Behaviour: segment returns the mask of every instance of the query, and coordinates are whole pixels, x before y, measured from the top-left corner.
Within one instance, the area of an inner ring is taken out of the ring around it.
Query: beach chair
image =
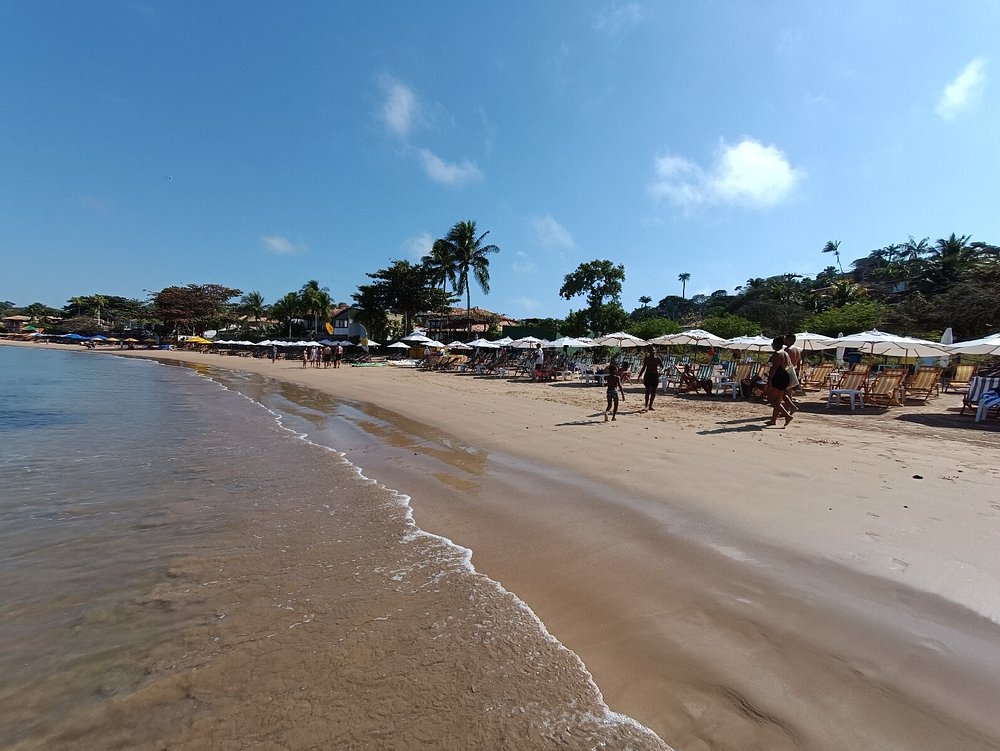
[[[867,377],[867,371],[862,372],[849,372],[843,375],[836,386],[831,386],[828,396],[827,406],[828,410],[834,403],[839,404],[843,403],[845,399],[849,399],[852,412],[859,401],[862,410],[865,406],[865,388]]]
[[[917,369],[912,378],[905,386],[905,399],[912,399],[926,401],[935,392],[939,390],[939,382],[942,370],[940,367],[922,367]]]
[[[1000,417],[1000,393],[996,390],[986,392],[980,397],[977,409],[975,420],[977,423],[985,420],[990,410],[993,410]]]
[[[882,372],[869,385],[865,394],[865,399],[871,404],[888,407],[893,405],[902,406],[901,393],[903,389],[903,374],[899,372]]]
[[[953,388],[957,390],[967,390],[976,374],[977,366],[973,364],[966,364],[962,365],[956,365],[954,374],[947,379],[944,390],[947,392]]]
[[[730,392],[734,401],[740,389],[743,381],[749,379],[755,369],[754,363],[742,363],[735,366],[735,370],[732,375],[723,376],[716,384],[717,393],[723,393]]]
[[[963,398],[963,404],[960,414],[964,415],[967,409],[971,409],[976,408],[977,413],[981,400],[984,395],[1000,386],[1000,379],[993,377],[975,377],[971,382],[967,392]]]
[[[800,378],[800,383],[804,388],[821,389],[827,386],[834,367],[833,363],[822,363],[812,368]]]

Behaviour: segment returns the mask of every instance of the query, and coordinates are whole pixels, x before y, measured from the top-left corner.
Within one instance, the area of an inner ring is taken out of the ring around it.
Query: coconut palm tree
[[[476,223],[472,221],[460,221],[453,226],[446,237],[435,242],[435,247],[440,243],[447,244],[455,261],[457,271],[455,289],[458,294],[465,293],[467,300],[467,314],[468,332],[471,337],[471,296],[470,273],[485,294],[489,294],[489,255],[500,251],[499,247],[492,244],[483,245],[483,241],[490,231],[477,235]]]
[[[685,272],[678,275],[678,280],[682,282],[682,299],[686,298],[686,282],[690,280],[692,274]]]
[[[96,311],[97,324],[98,328],[102,327],[101,313],[103,308],[107,306],[109,302],[109,300],[107,296],[99,294],[90,295],[90,303]]]
[[[434,242],[430,253],[422,258],[422,263],[428,269],[432,283],[441,285],[442,289],[447,289],[447,285],[451,284],[453,291],[456,287],[459,272],[457,259],[450,244],[444,240],[440,239]]]
[[[840,241],[828,241],[825,245],[821,252],[834,254],[841,273],[844,274],[839,251]]]
[[[327,287],[320,287],[318,280],[309,280],[301,289],[299,293],[303,311],[314,317],[314,333],[318,332],[318,318],[327,315],[332,305],[332,300]]]
[[[267,307],[265,303],[265,297],[258,291],[253,291],[244,294],[239,301],[238,308],[244,315],[253,317],[255,324],[259,324],[260,319],[266,314]]]
[[[288,329],[288,338],[291,338],[291,329],[293,319],[297,318],[302,314],[301,300],[300,296],[295,292],[288,292],[271,306],[270,314],[273,318],[287,323]]]
[[[648,307],[648,305],[652,300],[651,296],[644,295],[639,297],[639,301],[642,307],[644,308]]]

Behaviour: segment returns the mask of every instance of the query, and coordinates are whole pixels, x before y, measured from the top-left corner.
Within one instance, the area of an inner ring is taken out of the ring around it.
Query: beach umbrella
[[[474,348],[468,344],[456,340],[447,344],[448,349],[461,350],[470,350]]]
[[[367,340],[367,345],[370,346],[383,346],[378,342],[371,339]]]
[[[535,349],[538,344],[543,344],[543,340],[537,338],[532,336],[527,336],[510,342],[508,343],[510,347],[521,349]]]
[[[593,344],[601,346],[616,346],[622,348],[648,346],[650,342],[624,332],[613,332],[615,333],[605,335],[595,338]]]
[[[507,346],[513,343],[514,340],[509,336],[505,336],[492,343],[498,346]]]
[[[401,341],[413,343],[425,343],[432,340],[421,331],[416,329],[408,335],[401,338]]]
[[[591,343],[583,341],[583,340],[565,336],[548,343],[548,344],[544,346],[549,347],[561,348],[566,346],[574,348],[585,348],[593,346]]]
[[[650,343],[662,345],[688,345],[712,347],[718,347],[725,346],[726,340],[710,332],[700,329],[689,329],[676,334],[669,334],[660,336],[650,340]]]
[[[837,346],[836,341],[833,337],[829,337],[822,335],[809,332],[800,332],[795,334],[796,339],[794,345],[804,350],[822,350],[835,349]]]
[[[445,348],[446,346],[445,344],[436,340],[430,339],[424,343],[424,345],[431,348]]]
[[[940,342],[943,345],[951,345],[953,342],[953,329],[948,326],[943,333]],[[949,364],[949,358],[947,355],[939,358],[939,365],[943,368]]]
[[[398,341],[389,345],[388,344],[388,348],[409,349],[409,345],[401,341]]]
[[[467,343],[472,347],[495,348],[499,348],[500,345],[482,338],[480,338]]]
[[[979,339],[956,343],[947,346],[947,351],[953,354],[980,355],[995,355],[1000,354],[1000,333],[996,333]]]
[[[835,356],[835,360],[838,366],[839,367],[843,367],[845,360],[846,348],[838,345],[836,349]],[[844,336],[843,332],[839,332],[837,339],[843,338]]]
[[[772,347],[772,340],[762,335],[754,336],[741,336],[726,340],[719,346],[722,348],[743,351],[749,350],[760,351],[770,350]]]
[[[889,356],[906,358],[911,357],[934,357],[949,353],[943,345],[925,340],[908,337],[875,330],[871,330],[836,338],[835,347],[851,347],[875,355]]]

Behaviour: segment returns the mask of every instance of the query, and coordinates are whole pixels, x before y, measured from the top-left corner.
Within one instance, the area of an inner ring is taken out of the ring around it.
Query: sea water
[[[567,741],[624,748],[663,748],[658,738],[605,708],[583,665],[550,637],[524,604],[471,568],[468,551],[415,528],[406,496],[381,486],[335,452],[335,437],[322,431],[326,413],[339,408],[256,377],[82,352],[0,347],[0,680],[0,747],[13,749],[114,748],[204,748],[272,742],[287,747],[457,748],[514,742],[518,747],[562,747]]]

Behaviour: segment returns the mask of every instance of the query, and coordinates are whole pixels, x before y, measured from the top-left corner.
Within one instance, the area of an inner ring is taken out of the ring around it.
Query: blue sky
[[[269,303],[313,277],[343,301],[375,270],[397,258],[416,260],[458,220],[472,219],[502,251],[491,259],[491,295],[473,289],[473,303],[514,316],[560,316],[584,303],[557,297],[564,276],[585,261],[606,258],[625,265],[624,306],[680,292],[679,272],[691,273],[687,294],[734,288],[750,277],[793,272],[813,275],[834,260],[820,252],[827,240],[840,240],[844,264],[886,244],[954,232],[1000,245],[1000,109],[997,80],[1000,2],[588,2],[205,2],[4,0],[0,5],[0,299],[62,306],[71,295],[100,293],[139,297],[172,284],[219,283],[262,292]]]

